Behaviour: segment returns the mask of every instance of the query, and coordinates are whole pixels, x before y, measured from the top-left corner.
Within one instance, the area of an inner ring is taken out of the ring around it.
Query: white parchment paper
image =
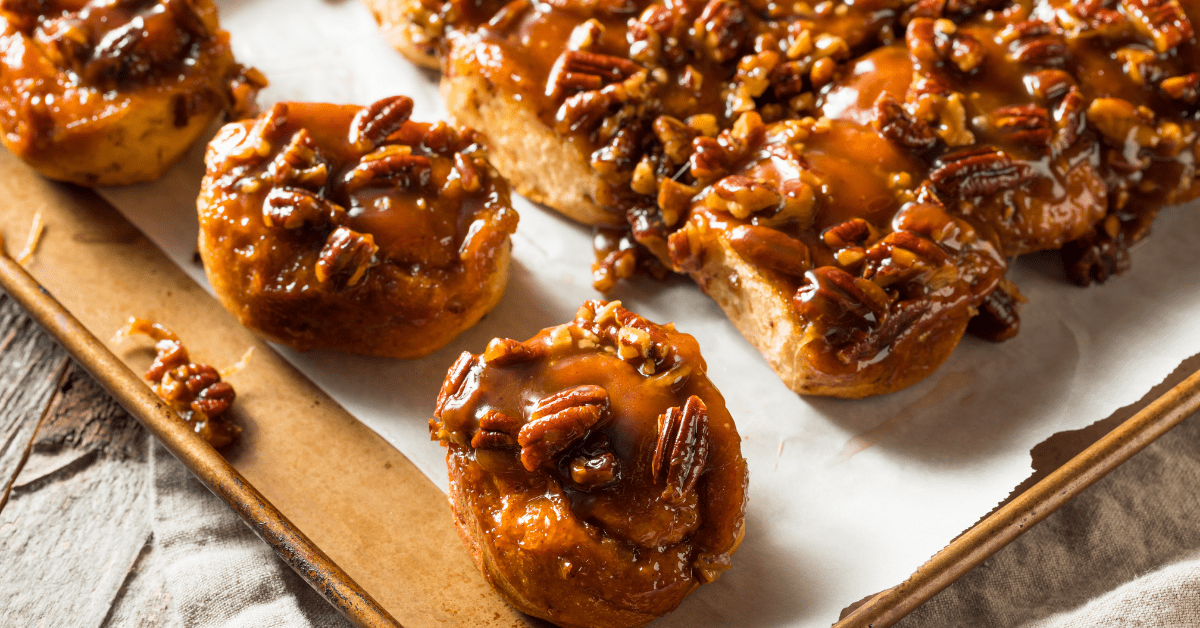
[[[1139,399],[1188,357],[1200,353],[1200,217],[1193,206],[1165,211],[1149,243],[1135,250],[1133,271],[1102,286],[1083,290],[1066,284],[1054,256],[1022,259],[1010,275],[1029,299],[1018,338],[998,345],[968,338],[927,381],[900,393],[861,402],[802,398],[790,392],[708,298],[684,278],[662,284],[644,279],[620,287],[611,295],[654,321],[671,322],[699,339],[713,380],[723,392],[740,431],[751,474],[747,535],[729,573],[687,600],[659,626],[830,626],[845,606],[898,583],[997,504],[1030,473],[1030,448],[1059,431],[1084,427]],[[414,362],[337,354],[281,352],[344,407],[392,443],[445,490],[444,449],[428,440],[427,421],[445,371],[462,350],[481,351],[492,336],[527,338],[540,329],[569,319],[583,300],[597,296],[590,286],[590,231],[515,197],[522,221],[514,239],[514,264],[507,292],[498,309],[443,350]],[[386,95],[405,94],[416,100],[414,119],[429,120],[444,115],[434,76],[413,67],[385,44],[366,8],[351,0],[218,0],[238,60],[263,70],[272,82],[261,101],[304,100],[366,104]],[[200,284],[207,286],[202,269],[192,261],[197,233],[194,203],[203,171],[201,144],[166,177],[152,184],[102,192]]]

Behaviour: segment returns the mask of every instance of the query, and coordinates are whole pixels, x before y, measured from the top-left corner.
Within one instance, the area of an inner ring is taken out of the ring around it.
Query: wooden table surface
[[[145,568],[156,556],[150,521],[151,480],[148,465],[152,441],[146,431],[108,396],[9,296],[0,291],[0,571],[0,621],[5,626],[153,627],[173,625],[167,593],[157,571]]]

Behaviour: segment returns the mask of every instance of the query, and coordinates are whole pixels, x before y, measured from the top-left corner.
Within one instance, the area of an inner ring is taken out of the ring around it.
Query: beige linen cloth
[[[983,627],[1060,628],[1200,627],[1200,415],[1193,416],[899,623],[902,628]],[[155,483],[154,535],[163,551],[163,581],[171,596],[171,623],[186,627],[349,626],[234,515],[158,445],[153,460]]]

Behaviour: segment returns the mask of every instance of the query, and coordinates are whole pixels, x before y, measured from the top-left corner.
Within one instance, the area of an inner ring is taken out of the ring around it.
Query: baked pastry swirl
[[[216,9],[211,0],[4,0],[0,5],[0,123],[5,147],[48,177],[88,186],[126,185],[154,180],[176,162],[222,112],[235,119],[253,115],[256,92],[267,84],[263,74],[235,63],[226,32],[220,29]]]
[[[497,305],[506,284],[511,243],[519,216],[510,206],[508,186],[491,168],[476,134],[468,129],[409,121],[413,101],[398,95],[364,107],[309,103],[277,103],[257,119],[227,124],[207,148],[206,173],[197,203],[201,230],[198,249],[217,297],[246,326],[272,339],[301,350],[322,348],[406,359],[423,356],[445,345]]]
[[[643,319],[614,302],[588,301],[570,323],[547,329],[525,342],[496,338],[480,356],[464,352],[446,375],[431,425],[432,436],[447,447],[451,503],[458,531],[486,578],[518,609],[568,628],[640,626],[674,609],[696,586],[715,580],[726,568],[743,535],[747,474],[737,430],[722,397],[705,375],[705,364],[693,337]]]
[[[498,167],[521,192],[590,225],[625,225],[642,249],[612,249],[596,268],[603,288],[648,256],[694,277],[796,392],[855,397],[889,392],[917,382],[945,359],[967,327],[995,340],[1017,332],[1020,293],[1002,277],[1010,257],[1035,251],[1061,248],[1069,279],[1082,284],[1105,279],[1129,266],[1128,246],[1145,235],[1158,208],[1195,198],[1200,54],[1193,22],[1200,17],[1200,2],[1175,0],[924,0],[771,4],[755,0],[550,2],[464,3],[422,0],[425,49],[441,57],[443,91],[452,114],[488,133]]]

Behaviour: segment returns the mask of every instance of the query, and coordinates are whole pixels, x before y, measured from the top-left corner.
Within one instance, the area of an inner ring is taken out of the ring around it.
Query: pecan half
[[[470,371],[476,364],[478,359],[468,351],[463,351],[450,369],[439,391],[435,406],[434,415],[440,417],[444,410],[448,401],[459,393]]]
[[[992,129],[1011,140],[1036,146],[1047,146],[1053,136],[1048,111],[1044,108],[1034,104],[1020,106],[1014,105],[1002,107],[993,112]]]
[[[518,443],[516,436],[521,427],[520,421],[508,415],[493,409],[488,411],[479,420],[479,428],[471,439],[471,447],[478,449],[500,449],[516,447]]]
[[[535,360],[545,355],[545,345],[541,344],[529,345],[513,339],[501,338],[494,338],[488,345],[483,355],[483,359],[490,364],[498,366],[503,366]]]
[[[535,406],[530,421],[520,429],[517,440],[521,448],[521,460],[527,470],[533,471],[584,438],[591,429],[601,422],[607,412],[608,394],[601,386],[584,385],[561,391],[539,401]]]
[[[320,252],[315,267],[315,275],[319,282],[328,283],[336,290],[342,290],[356,285],[367,271],[373,257],[378,249],[371,234],[359,233],[345,227],[338,227],[328,237],[324,246]]]
[[[1008,45],[1008,56],[1010,60],[1028,65],[1062,67],[1068,62],[1070,52],[1061,31],[1053,23],[1037,20],[1031,20],[1007,26],[1000,36],[1002,41]]]
[[[872,125],[883,137],[903,147],[919,150],[925,150],[933,147],[939,138],[935,131],[925,122],[915,118],[891,95],[884,92],[875,100]]]
[[[566,50],[561,54],[552,67],[547,80],[546,95],[552,99],[557,99],[568,93],[578,91],[597,91],[607,84],[623,81],[644,69],[641,65],[631,60],[604,54],[578,50]]]
[[[741,225],[730,231],[727,237],[729,244],[738,255],[753,265],[778,271],[791,276],[802,277],[811,267],[809,251],[803,242],[770,228],[750,225]]]
[[[798,314],[813,324],[835,345],[864,337],[873,329],[881,325],[888,317],[889,301],[887,293],[875,283],[860,277],[856,277],[837,267],[824,266],[805,273],[805,285],[798,289],[792,300]]]
[[[347,193],[351,194],[359,190],[381,182],[408,187],[426,187],[432,179],[431,164],[429,158],[421,155],[413,155],[411,147],[400,145],[389,145],[364,156],[357,166],[345,175],[344,180]]]
[[[1152,38],[1159,53],[1165,53],[1175,48],[1183,42],[1191,40],[1195,34],[1189,19],[1178,0],[1121,0],[1121,5],[1132,18],[1140,31]]]
[[[658,418],[659,435],[651,465],[653,481],[666,483],[661,497],[670,504],[682,503],[695,488],[706,464],[709,446],[707,407],[699,397],[691,395],[682,408],[672,407]]]
[[[1029,164],[1013,160],[1006,152],[991,146],[981,145],[947,153],[935,161],[929,177],[939,192],[963,198],[995,194],[1004,190],[1015,188],[1033,179],[1035,175],[1033,168]]]
[[[394,96],[376,101],[356,114],[350,126],[349,140],[351,145],[361,152],[368,152],[384,142],[388,136],[401,128],[411,115],[414,104],[410,98],[403,96]]]
[[[296,229],[306,225],[317,226],[340,222],[346,213],[343,207],[307,190],[296,188],[279,187],[273,188],[264,200],[262,211],[264,224],[269,227],[280,227],[286,229]]]

